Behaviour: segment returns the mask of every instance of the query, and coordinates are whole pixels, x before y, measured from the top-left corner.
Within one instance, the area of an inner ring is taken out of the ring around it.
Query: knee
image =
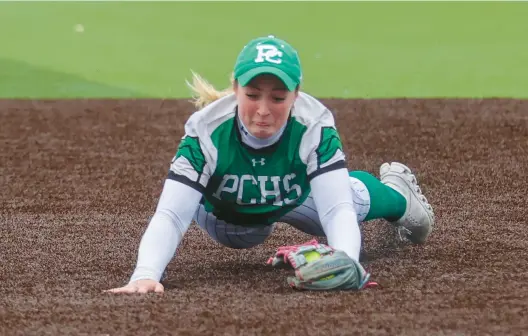
[[[217,242],[221,244],[226,247],[233,249],[247,249],[252,248],[265,242],[271,233],[273,228],[274,227],[270,227],[254,229],[252,228],[243,228],[235,230],[220,230],[212,235],[209,231],[209,235]]]
[[[225,247],[232,249],[250,249],[259,245],[264,242],[253,243],[232,241],[226,242],[217,241]]]

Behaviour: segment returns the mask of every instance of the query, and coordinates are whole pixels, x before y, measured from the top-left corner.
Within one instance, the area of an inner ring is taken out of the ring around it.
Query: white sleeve
[[[346,168],[325,172],[311,180],[311,187],[314,200],[324,232],[327,237],[329,246],[343,251],[354,260],[359,261],[360,250],[361,246],[361,234],[353,201],[353,196],[348,173]]]
[[[161,279],[163,272],[170,261],[173,258],[177,248],[190,225],[202,195],[199,191],[185,184],[173,180],[167,179],[160,197],[157,208],[140,242],[136,267],[131,277],[130,282],[142,279],[152,279],[158,281]]]
[[[321,174],[334,170],[346,168],[346,160],[341,139],[337,130],[332,113],[327,109],[316,122],[312,122],[308,127],[302,137],[299,152],[302,161],[306,164],[308,179],[310,180]]]

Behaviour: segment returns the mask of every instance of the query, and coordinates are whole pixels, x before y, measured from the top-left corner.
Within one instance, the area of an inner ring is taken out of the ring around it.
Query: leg
[[[202,204],[200,205],[193,219],[211,238],[223,245],[230,248],[239,249],[245,249],[253,247],[262,243],[266,240],[273,230],[274,226],[244,227],[231,224],[222,220],[218,220],[214,214],[206,212]]]
[[[325,236],[315,205],[312,195],[309,195],[303,204],[288,213],[279,220],[292,226],[299,230],[311,235],[323,237]],[[355,177],[350,177],[350,185],[353,191],[353,199],[355,208],[357,215],[357,220],[360,224],[366,219],[369,213],[371,205],[369,191],[364,183],[359,179]]]
[[[414,176],[406,166],[394,162],[392,165],[386,164],[381,165],[381,181],[367,172],[359,171],[350,172],[350,184],[353,191],[353,199],[359,223],[377,219],[384,219],[396,226],[401,234],[405,235],[412,243],[421,243],[427,238],[432,229],[434,221],[434,215],[431,207],[421,192]],[[287,223],[308,234],[319,236],[325,236],[317,212],[311,194],[303,204],[284,216],[280,221]]]

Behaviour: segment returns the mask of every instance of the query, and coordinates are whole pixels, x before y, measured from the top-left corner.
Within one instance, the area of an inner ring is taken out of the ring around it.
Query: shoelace
[[[367,278],[363,279],[363,284],[362,282],[359,287],[360,289],[379,288],[377,287],[382,288],[382,286],[377,282],[370,280],[370,271],[369,273],[366,269],[365,271],[366,277]]]
[[[378,288],[382,288],[382,286],[378,283],[374,281],[370,281],[366,283],[363,287],[363,289]]]
[[[411,184],[412,184],[414,189],[419,195],[420,200],[425,203],[425,204],[430,211],[431,209],[431,207],[427,199],[423,194],[420,187],[417,182],[417,180],[414,174],[409,174],[411,179]]]

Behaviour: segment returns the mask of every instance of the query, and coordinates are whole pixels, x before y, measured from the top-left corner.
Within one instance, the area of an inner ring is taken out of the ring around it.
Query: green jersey
[[[217,100],[191,116],[185,126],[185,134],[181,140],[178,150],[171,163],[168,178],[181,182],[201,192],[203,196],[202,203],[207,211],[214,213],[217,218],[236,225],[249,226],[253,224],[271,224],[294,208],[302,204],[311,191],[310,182],[313,178],[325,172],[345,167],[345,158],[340,138],[336,129],[332,113],[316,99],[305,93],[300,92],[291,112],[281,138],[275,144],[259,149],[251,148],[242,142],[240,126],[237,115],[237,102],[233,94]]]

